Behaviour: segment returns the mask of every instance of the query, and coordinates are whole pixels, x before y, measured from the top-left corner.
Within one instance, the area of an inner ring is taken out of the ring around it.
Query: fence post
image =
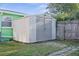
[[[65,20],[64,22],[64,41],[65,39]]]

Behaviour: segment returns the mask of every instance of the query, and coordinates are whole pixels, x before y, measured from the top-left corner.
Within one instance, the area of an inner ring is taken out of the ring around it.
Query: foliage
[[[79,12],[77,12],[75,16],[76,16],[77,19],[79,19]]]
[[[78,16],[77,15],[79,14],[77,12],[79,12],[79,4],[78,3],[49,3],[47,8],[49,9],[49,12],[51,12],[52,13],[55,12],[58,15],[56,17],[58,21],[60,19],[60,20],[67,20],[68,18],[70,21],[71,19],[75,19],[76,17],[77,16],[78,19]],[[58,16],[59,15],[59,16]]]
[[[58,13],[56,17],[55,18],[59,21],[61,21],[62,19],[62,21],[70,19],[69,18],[69,14],[65,13]]]

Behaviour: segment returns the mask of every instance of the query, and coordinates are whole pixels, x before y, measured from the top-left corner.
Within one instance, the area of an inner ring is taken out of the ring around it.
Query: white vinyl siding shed
[[[46,16],[42,15],[39,15],[35,16],[28,16],[24,18],[19,20],[15,20],[12,22],[13,30],[13,38],[14,40],[26,43],[32,43],[42,41],[52,40],[56,39],[56,20],[49,15]]]

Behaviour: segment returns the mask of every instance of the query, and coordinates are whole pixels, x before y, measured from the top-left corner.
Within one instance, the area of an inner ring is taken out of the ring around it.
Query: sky
[[[0,3],[0,9],[3,9],[10,10],[23,13],[28,14],[32,14],[30,15],[37,14],[41,14],[47,11],[46,9],[47,5],[46,3]]]

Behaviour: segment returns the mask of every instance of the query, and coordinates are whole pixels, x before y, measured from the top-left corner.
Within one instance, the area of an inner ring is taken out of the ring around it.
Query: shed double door
[[[52,24],[51,20],[47,19],[37,19],[39,20],[36,25],[36,40],[38,41],[42,41],[51,40],[52,38]]]

